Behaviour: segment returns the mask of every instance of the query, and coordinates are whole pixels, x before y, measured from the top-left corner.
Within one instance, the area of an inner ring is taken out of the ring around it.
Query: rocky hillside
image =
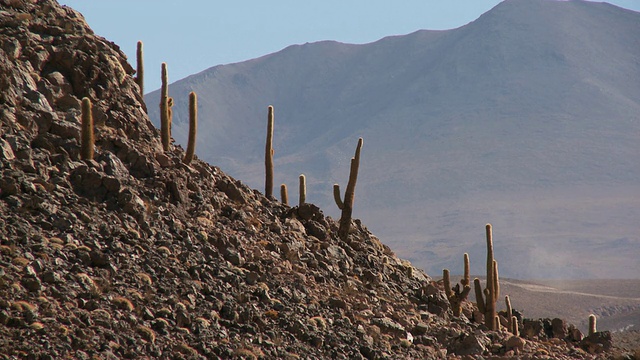
[[[436,359],[458,354],[566,358],[614,357],[608,331],[581,340],[581,333],[561,321],[521,321],[522,339],[504,330],[488,332],[473,304],[466,301],[462,317],[454,319],[441,285],[407,262],[399,259],[357,220],[346,242],[337,238],[337,223],[311,204],[291,208],[262,195],[200,160],[184,166],[180,146],[163,153],[157,130],[151,124],[127,59],[115,44],[93,34],[81,15],[50,0],[0,0],[0,252],[0,359],[230,358]],[[96,132],[96,159],[79,160],[80,102],[84,96],[92,100]]]

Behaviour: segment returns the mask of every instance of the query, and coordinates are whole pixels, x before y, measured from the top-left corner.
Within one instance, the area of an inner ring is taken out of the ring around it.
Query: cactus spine
[[[280,189],[281,196],[282,202],[284,205],[288,205],[288,193],[286,184],[281,184]]]
[[[161,140],[164,152],[169,151],[170,143],[170,114],[169,116],[170,109],[168,91],[168,79],[167,64],[163,62],[161,65],[161,78],[162,82],[161,93],[160,106],[161,128]]]
[[[496,303],[500,293],[498,271],[498,263],[494,258],[492,236],[492,228],[491,224],[487,224],[486,227],[487,251],[487,277],[486,281],[487,285],[484,291],[484,298],[479,279],[474,279],[474,284],[476,297],[478,308],[485,316],[485,325],[491,330],[497,330],[499,327],[499,322],[495,320],[497,319],[496,308]]]
[[[137,69],[136,73],[137,73],[135,80],[139,87],[141,96],[144,96],[144,70],[143,47],[143,42],[138,40],[137,45]]]
[[[270,105],[268,108],[268,116],[267,133],[265,153],[265,170],[266,174],[265,179],[265,196],[268,198],[272,197],[273,189],[273,157],[274,153],[273,146],[274,117],[274,108]]]
[[[195,153],[197,130],[197,96],[195,92],[190,92],[189,97],[189,130],[188,143],[186,153],[183,162],[188,165],[193,159]]]
[[[94,156],[94,127],[92,113],[92,104],[89,98],[85,97],[82,100],[81,134],[81,149],[80,156],[82,160],[92,160]]]
[[[300,206],[306,202],[306,178],[304,174],[299,175],[299,206]]]
[[[588,335],[592,335],[596,333],[597,332],[596,325],[596,317],[594,314],[590,314],[592,315],[589,315],[589,326]]]
[[[355,192],[360,160],[360,154],[363,143],[363,139],[359,138],[354,157],[351,160],[350,173],[347,187],[345,191],[344,200],[341,200],[340,195],[340,189],[338,184],[334,184],[334,197],[336,204],[342,211],[338,235],[343,241],[347,240],[350,230]]]

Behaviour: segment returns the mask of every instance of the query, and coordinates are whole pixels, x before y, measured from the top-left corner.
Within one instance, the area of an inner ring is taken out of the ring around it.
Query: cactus
[[[136,72],[137,74],[135,80],[139,87],[141,96],[144,96],[144,72],[143,49],[143,42],[138,40],[137,45],[137,68]]]
[[[288,193],[286,184],[281,184],[280,189],[281,196],[282,202],[284,205],[288,205]]]
[[[273,146],[274,113],[274,108],[270,105],[268,108],[268,116],[267,133],[265,153],[265,196],[268,198],[272,197],[273,187],[273,157],[274,153]]]
[[[470,262],[468,253],[464,253],[463,255],[464,269],[463,277],[460,282],[463,286],[463,287],[470,286]]]
[[[479,311],[483,312],[485,316],[485,325],[491,330],[497,330],[499,327],[499,323],[497,320],[496,307],[496,303],[500,293],[499,285],[498,264],[494,257],[493,251],[492,232],[491,224],[487,224],[486,227],[487,251],[487,277],[486,281],[487,285],[484,291],[484,296],[481,288],[479,279],[474,279],[474,284],[477,303]]]
[[[197,96],[195,92],[190,92],[189,97],[189,130],[188,143],[186,153],[183,160],[183,163],[188,164],[192,161],[195,153],[196,142],[197,128]]]
[[[596,317],[594,314],[590,314],[592,315],[589,315],[589,325],[588,334],[589,336],[594,334],[597,332],[596,325]]]
[[[163,62],[161,65],[161,76],[162,82],[161,93],[160,106],[161,128],[161,140],[164,152],[169,151],[170,147],[170,109],[168,91],[168,81],[167,64]]]
[[[507,294],[507,296],[505,296],[505,300],[507,324],[508,331],[509,331],[514,335],[518,336],[517,324],[517,320],[515,316],[512,316],[513,312],[511,304],[510,298]]]
[[[85,97],[82,100],[81,134],[81,149],[80,156],[82,160],[92,160],[94,156],[94,127],[92,113],[92,104],[89,98]]]
[[[448,269],[443,269],[443,280],[445,289],[445,293],[450,303],[453,313],[454,317],[459,317],[462,313],[462,302],[466,300],[471,289],[469,285],[463,285],[463,291],[460,290],[460,284],[456,284],[454,288],[451,287],[449,271]],[[463,283],[464,279],[460,282]]]
[[[334,184],[334,199],[338,208],[342,210],[338,235],[343,241],[347,240],[350,230],[352,213],[355,194],[355,190],[360,160],[360,154],[363,143],[363,139],[359,138],[354,157],[351,160],[350,173],[347,187],[345,191],[344,200],[340,199],[340,189],[338,184]]]
[[[306,178],[304,174],[299,175],[299,206],[300,206],[306,202]]]
[[[477,305],[479,312],[483,314],[485,313],[484,303],[483,298],[483,294],[479,278],[475,278],[474,281],[474,288]]]
[[[168,125],[169,139],[173,138],[172,137],[172,123],[173,113],[172,109],[174,104],[174,100],[173,97],[168,97]]]

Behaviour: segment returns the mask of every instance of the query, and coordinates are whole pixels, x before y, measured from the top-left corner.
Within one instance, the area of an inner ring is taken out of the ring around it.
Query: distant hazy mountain
[[[332,200],[331,185],[337,181],[344,189],[358,136],[364,139],[354,214],[396,252],[436,276],[445,266],[455,273],[462,272],[462,253],[470,252],[473,272],[483,274],[485,258],[484,223],[493,222],[496,253],[502,275],[521,278],[640,277],[640,46],[640,14],[604,3],[576,1],[506,0],[467,26],[445,31],[420,31],[407,35],[390,37],[362,46],[327,41],[289,47],[276,53],[241,63],[217,66],[171,84],[170,93],[175,99],[173,136],[180,143],[185,144],[188,127],[188,93],[195,90],[199,96],[199,127],[197,155],[263,192],[264,154],[267,106],[275,105],[275,142],[276,184],[288,183],[291,199],[297,199],[297,175],[307,174],[308,198],[333,216],[339,214]],[[158,124],[158,91],[146,96],[151,118]]]

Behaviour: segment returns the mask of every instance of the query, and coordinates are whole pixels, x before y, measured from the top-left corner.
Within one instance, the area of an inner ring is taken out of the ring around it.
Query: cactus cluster
[[[514,335],[518,336],[519,332],[517,318],[513,315],[513,311],[511,303],[510,298],[507,294],[505,297],[506,314],[507,324],[508,331],[509,331]]]
[[[454,316],[459,317],[462,312],[462,302],[466,300],[471,289],[470,283],[469,256],[466,252],[464,255],[464,275],[459,284],[457,284],[452,288],[451,286],[449,270],[447,269],[443,269],[443,278],[445,293],[450,303]],[[462,290],[460,289],[460,285],[462,285]]]
[[[485,321],[485,325],[491,330],[497,330],[499,327],[499,323],[496,311],[496,303],[499,297],[500,292],[498,270],[498,264],[494,257],[493,249],[492,230],[491,224],[486,224],[487,258],[487,266],[486,287],[483,292],[480,284],[480,280],[477,278],[474,279],[474,285],[477,304],[479,311],[484,313]]]

